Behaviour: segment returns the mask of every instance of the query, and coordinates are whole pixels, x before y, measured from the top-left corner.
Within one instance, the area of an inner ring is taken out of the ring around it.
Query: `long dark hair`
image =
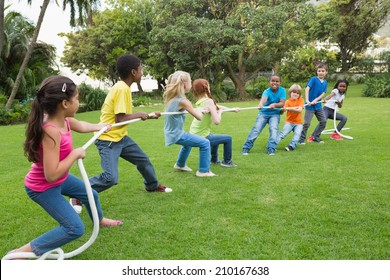
[[[59,104],[64,100],[68,100],[69,101],[76,92],[77,87],[73,81],[67,77],[58,75],[59,76],[52,76],[45,79],[41,84],[39,88],[36,92],[36,96],[33,101],[30,113],[26,126],[26,132],[25,130],[26,139],[24,145],[24,153],[30,162],[39,162],[39,154],[40,146],[44,133],[43,126],[45,113],[49,116],[55,114]]]

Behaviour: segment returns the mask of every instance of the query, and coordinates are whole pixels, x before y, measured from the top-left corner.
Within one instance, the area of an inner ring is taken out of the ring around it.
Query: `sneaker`
[[[186,165],[183,167],[181,167],[176,164],[175,164],[173,168],[180,171],[190,172],[193,170],[190,168]]]
[[[81,214],[82,210],[82,204],[80,200],[75,198],[70,198],[69,204],[70,202],[70,204],[76,212],[77,214]]]
[[[170,188],[164,186],[160,184],[159,184],[157,188],[153,190],[148,190],[146,189],[147,192],[170,192],[174,191]]]
[[[197,177],[208,177],[219,176],[210,171],[208,172],[201,172],[197,171],[196,174]]]
[[[215,164],[219,165],[223,162],[220,160],[216,160],[218,161],[211,161],[210,164]]]
[[[299,141],[298,144],[303,145],[305,145],[306,144],[304,140],[303,141]]]
[[[237,165],[231,161],[227,162],[228,163],[224,162],[222,162],[219,164],[223,167],[236,167]]]
[[[336,132],[334,132],[330,137],[331,139],[341,141],[339,140],[343,140],[343,138]]]
[[[268,149],[267,152],[269,156],[271,156],[275,155],[275,152],[277,152],[273,149]]]
[[[285,149],[287,152],[295,150],[290,146],[286,146],[288,147],[285,147]]]
[[[308,143],[312,143],[314,138],[313,134],[312,136],[310,136],[307,140]]]
[[[249,150],[243,149],[242,151],[242,155],[248,155]]]
[[[314,138],[312,142],[316,142],[320,144],[323,144],[326,143],[319,138]]]

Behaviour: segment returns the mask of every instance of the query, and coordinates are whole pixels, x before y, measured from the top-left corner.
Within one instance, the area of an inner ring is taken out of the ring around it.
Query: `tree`
[[[279,1],[241,1],[227,0],[223,1],[205,0],[190,1],[182,0],[156,1],[155,10],[156,14],[151,35],[151,44],[152,55],[157,57],[161,62],[155,61],[154,65],[170,63],[170,68],[179,68],[208,79],[214,83],[221,83],[224,76],[228,75],[235,85],[237,91],[245,99],[248,95],[245,88],[245,83],[260,71],[272,69],[276,63],[282,58],[287,50],[298,46],[300,42],[294,34],[298,34],[299,10],[302,6],[296,4],[306,2],[301,0]]]
[[[152,7],[150,1],[129,0],[116,2],[112,10],[106,10],[100,13],[98,11],[94,16],[94,24],[78,31],[61,35],[68,38],[61,61],[74,72],[87,73],[90,77],[104,81],[112,86],[119,78],[115,70],[115,64],[118,57],[126,53],[131,53],[138,56],[142,61],[146,60],[148,56],[148,33],[150,29],[150,19],[149,14]]]
[[[0,55],[2,54],[4,42],[4,17],[5,9],[4,0],[0,0]]]
[[[43,0],[43,1],[34,34],[28,47],[23,61],[21,65],[9,98],[6,104],[5,108],[10,109],[13,101],[19,89],[24,72],[27,66],[29,60],[31,56],[36,45],[37,40],[46,10],[51,0]],[[75,0],[63,0],[63,8],[65,9],[68,3],[70,7],[70,12],[71,16],[70,23],[73,27],[75,24],[75,15],[76,7],[78,8],[80,17],[80,22],[82,22],[82,18],[83,12],[86,8],[90,9],[91,5],[90,4],[91,2],[95,3],[99,0],[77,0],[75,3]],[[32,0],[26,0],[31,6]]]
[[[385,0],[332,0],[327,3],[318,6],[317,16],[313,18],[310,24],[309,30],[313,38],[320,40],[328,40],[332,43],[336,43],[340,50],[340,58],[343,72],[348,71],[353,65],[358,55],[365,51],[373,41],[372,35],[388,21],[390,9],[390,2]]]
[[[5,92],[10,92],[13,86],[19,69],[22,62],[29,43],[34,33],[34,27],[33,23],[23,17],[20,13],[14,12],[10,12],[5,16],[4,27],[4,46],[2,54],[0,56],[0,88]],[[38,83],[49,75],[57,72],[55,60],[56,55],[54,46],[49,45],[42,42],[38,42],[32,54],[21,81],[20,92],[15,96],[20,99],[26,99],[32,93],[31,91]]]

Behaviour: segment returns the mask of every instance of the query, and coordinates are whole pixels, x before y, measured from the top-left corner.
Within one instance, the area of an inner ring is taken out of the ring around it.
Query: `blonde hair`
[[[185,84],[183,83],[187,82],[191,83],[191,78],[189,73],[182,71],[176,71],[168,77],[167,86],[165,91],[163,95],[165,105],[174,98],[180,96],[185,97],[186,90],[185,88]]]
[[[293,92],[293,91],[298,93],[300,98],[301,96],[302,90],[301,86],[297,84],[294,84],[289,88],[288,93],[291,98],[291,92]]]

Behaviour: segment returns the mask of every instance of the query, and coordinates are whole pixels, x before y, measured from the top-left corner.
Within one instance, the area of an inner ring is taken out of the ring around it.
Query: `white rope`
[[[37,259],[41,260],[46,259],[54,259],[61,260],[73,257],[79,254],[84,251],[91,246],[96,239],[98,235],[99,229],[99,223],[100,223],[94,198],[92,189],[82,159],[78,159],[77,161],[83,181],[84,181],[88,199],[90,205],[93,223],[94,227],[91,236],[87,242],[77,249],[68,253],[64,253],[64,252],[61,248],[57,248],[53,250],[47,252],[40,256],[36,256],[33,252],[16,252],[10,253],[4,256],[1,260],[20,259]],[[93,143],[95,142],[98,137],[106,131],[108,127],[106,126],[100,130],[85,144],[81,147],[85,150]],[[134,119],[110,125],[113,127],[122,126],[131,123],[136,122],[141,120],[141,118]],[[148,115],[153,116],[154,112]]]
[[[353,137],[341,134],[337,129],[336,119],[337,109],[338,111],[338,106],[336,103],[334,111],[334,128],[336,133],[337,131],[337,135],[338,133],[341,137],[351,140],[353,140]]]
[[[322,131],[322,134],[331,134],[335,132],[335,129],[333,128],[329,129],[327,129]],[[350,130],[350,128],[343,128],[342,131],[346,130]]]

